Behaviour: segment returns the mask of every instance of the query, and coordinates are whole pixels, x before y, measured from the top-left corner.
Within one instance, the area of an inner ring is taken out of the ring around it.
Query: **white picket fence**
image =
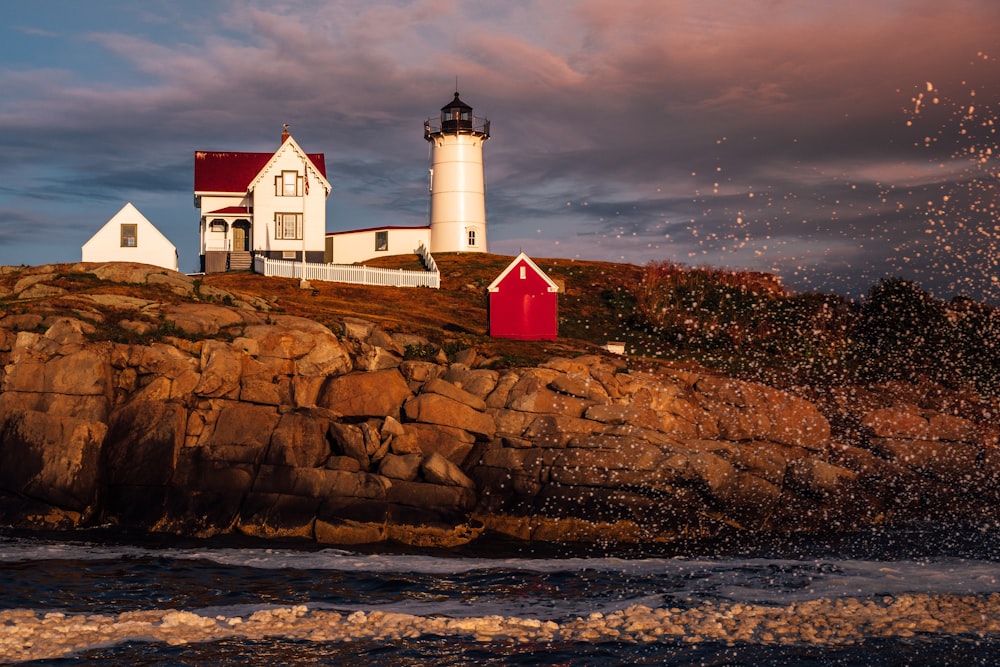
[[[267,276],[283,277],[378,286],[413,287],[428,287],[436,289],[440,288],[440,273],[436,268],[432,271],[417,271],[371,267],[363,265],[348,265],[304,263],[296,261],[271,259],[257,254],[254,258],[254,272]]]

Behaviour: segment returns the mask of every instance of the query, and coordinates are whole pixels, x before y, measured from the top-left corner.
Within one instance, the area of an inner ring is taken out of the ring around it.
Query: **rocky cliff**
[[[666,542],[682,536],[709,536],[724,527],[771,532],[850,530],[881,522],[924,519],[993,517],[1000,493],[995,400],[913,385],[790,391],[729,378],[695,366],[637,361],[594,352],[555,357],[535,367],[495,369],[472,348],[447,354],[426,337],[391,333],[371,321],[347,316],[334,327],[277,312],[267,300],[206,287],[190,277],[142,266],[112,264],[6,269],[0,293],[0,524],[26,528],[73,528],[100,525],[195,536],[235,533],[264,537],[298,537],[338,545],[394,540],[416,545],[455,545],[489,532],[536,541]]]

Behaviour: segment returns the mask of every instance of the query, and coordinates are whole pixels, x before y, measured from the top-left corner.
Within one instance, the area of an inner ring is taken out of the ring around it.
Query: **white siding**
[[[447,252],[487,252],[484,172],[483,167],[483,137],[473,134],[459,134],[443,133],[434,137],[432,152],[430,223],[433,232],[429,248],[432,253]],[[475,245],[469,245],[469,231],[475,231]]]
[[[373,258],[393,255],[414,254],[421,243],[428,248],[430,244],[430,230],[427,226],[417,228],[388,228],[330,234],[326,238],[327,246],[326,261],[335,264],[351,264],[365,261]],[[375,251],[377,232],[386,232],[388,236],[387,250]]]
[[[174,271],[178,270],[177,248],[129,202],[124,207],[103,226],[82,247],[82,262],[108,262],[115,261],[140,263],[158,266]],[[122,246],[122,225],[136,225],[136,246]]]
[[[307,251],[322,251],[325,243],[326,225],[326,186],[310,161],[307,166],[309,173],[309,195],[303,196],[302,178],[306,159],[293,140],[284,143],[269,163],[256,178],[253,184],[253,235],[250,249],[268,251],[302,251],[304,246]],[[305,239],[276,239],[275,228],[275,213],[304,214]],[[296,171],[300,180],[299,194],[295,196],[277,196],[275,181],[286,171]]]

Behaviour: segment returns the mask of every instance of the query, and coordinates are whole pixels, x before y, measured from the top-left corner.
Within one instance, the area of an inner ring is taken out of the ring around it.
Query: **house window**
[[[476,246],[476,229],[468,229],[468,246],[472,247]]]
[[[137,224],[121,224],[121,247],[137,247]]]
[[[282,171],[280,176],[275,178],[276,184],[276,196],[300,196],[301,192],[299,184],[301,180],[297,171]]]
[[[226,233],[226,222],[222,220],[216,219],[210,222],[210,231],[214,233]]]
[[[519,277],[522,281],[526,279],[526,267],[522,265],[519,268]]]
[[[282,240],[302,239],[302,215],[299,213],[275,213],[275,239]]]
[[[375,231],[375,251],[388,251],[388,231]]]

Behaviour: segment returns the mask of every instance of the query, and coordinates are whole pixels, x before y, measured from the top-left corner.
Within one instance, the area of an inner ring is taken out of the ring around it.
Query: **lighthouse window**
[[[470,229],[468,232],[468,246],[476,246],[476,230]]]
[[[375,251],[388,251],[388,231],[375,231]]]

